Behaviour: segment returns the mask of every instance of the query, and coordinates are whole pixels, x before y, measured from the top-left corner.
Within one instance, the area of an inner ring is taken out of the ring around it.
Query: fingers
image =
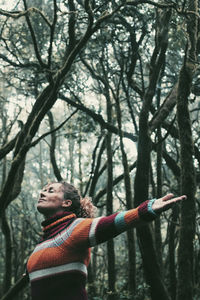
[[[173,198],[174,196],[174,194],[170,193],[168,194],[163,197],[162,198],[163,201],[167,201]]]
[[[187,198],[187,196],[186,195],[182,195],[182,196],[177,197],[173,199],[173,202],[177,202],[180,201],[188,199]]]
[[[168,194],[161,199],[164,201],[172,200],[170,201],[174,202],[181,201],[187,199],[187,196],[185,195],[180,196],[173,198],[174,196],[175,195],[171,193],[169,194]]]

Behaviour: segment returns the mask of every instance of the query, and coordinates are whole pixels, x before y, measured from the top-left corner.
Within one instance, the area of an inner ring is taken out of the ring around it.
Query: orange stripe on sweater
[[[72,233],[66,242],[70,244],[73,248],[75,245],[75,247],[79,246],[88,247],[89,245],[89,233],[91,225],[93,220],[92,218],[87,218],[89,219],[85,219],[77,225],[74,229]]]
[[[29,273],[34,271],[51,267],[58,266],[64,264],[75,262],[81,262],[87,265],[88,265],[89,261],[90,253],[90,249],[84,249],[86,250],[81,249],[81,251],[72,249],[69,247],[65,247],[64,243],[63,242],[62,247],[58,247],[50,248],[43,249],[31,255],[28,261],[27,268]]]
[[[128,211],[127,212],[125,215],[125,220],[126,224],[131,225],[138,222],[136,221],[139,221],[139,215],[138,208],[134,208],[136,209],[132,209]]]

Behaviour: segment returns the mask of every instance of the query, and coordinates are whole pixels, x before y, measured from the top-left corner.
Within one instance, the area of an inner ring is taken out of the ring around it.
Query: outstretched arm
[[[73,231],[70,237],[72,244],[77,246],[82,244],[88,247],[94,246],[103,242],[104,242],[133,227],[144,224],[146,222],[154,220],[161,212],[166,210],[170,208],[173,204],[186,198],[186,196],[182,196],[173,198],[173,194],[169,194],[159,199],[148,200],[140,204],[137,208],[126,211],[116,213],[106,217],[102,217],[91,219],[77,219],[77,225],[73,227]]]

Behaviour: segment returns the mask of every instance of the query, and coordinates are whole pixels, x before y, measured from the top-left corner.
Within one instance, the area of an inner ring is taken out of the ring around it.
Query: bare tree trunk
[[[3,287],[3,292],[6,293],[9,289],[11,285],[12,269],[12,245],[10,229],[5,213],[3,213],[2,218],[2,229],[3,235],[4,233],[6,247],[5,248],[5,271]]]
[[[169,298],[162,279],[155,249],[150,228],[148,225],[138,228],[137,229],[138,239],[143,260],[144,267],[144,271],[146,276],[147,281],[151,288],[151,295],[153,300],[169,300]],[[150,161],[150,140],[148,134],[148,118],[146,112],[142,111],[140,115],[140,126],[139,130],[140,134],[138,149],[138,153],[137,168],[135,180],[135,204],[136,206],[143,201],[148,198],[149,167]]]
[[[106,207],[106,211],[107,215],[109,215],[113,213],[113,167],[112,160],[113,162],[112,154],[113,156],[112,149],[112,135],[109,131],[107,134],[106,140],[107,160],[107,188]],[[116,300],[115,287],[116,276],[115,263],[115,261],[114,240],[112,239],[107,242],[107,246],[108,268],[108,289],[109,287],[108,296],[108,300]],[[111,123],[112,117],[112,105],[109,94],[109,91],[107,90],[106,98],[107,102],[107,118],[109,123]]]
[[[74,158],[75,160],[74,153],[74,148],[75,142],[73,138],[72,137],[72,127],[71,129],[69,125],[69,132],[68,143],[69,159],[69,170],[70,180],[69,180],[71,184],[74,184]]]
[[[118,91],[115,97],[116,104],[116,108],[118,124],[120,140],[120,145],[122,157],[122,161],[124,170],[124,182],[125,186],[126,202],[126,206],[128,210],[132,208],[133,208],[133,200],[131,186],[131,181],[129,173],[129,169],[127,156],[125,151],[123,141],[122,126],[121,115],[121,111]],[[127,231],[128,249],[128,257],[129,261],[128,270],[128,286],[130,295],[134,296],[133,295],[135,291],[136,285],[136,257],[135,246],[134,231],[135,230],[131,229]],[[119,88],[118,86],[118,90],[119,92]]]
[[[162,243],[161,226],[160,217],[158,217],[155,221],[155,237],[156,249],[158,260],[160,266],[161,272],[162,273],[163,266],[162,253]],[[157,150],[157,190],[156,197],[159,198],[162,196],[162,146],[161,142],[158,141]],[[159,127],[157,132],[159,139],[161,136],[161,131]]]
[[[39,173],[40,177],[41,187],[43,187],[45,183],[43,172],[42,161],[43,163],[42,154],[42,143],[39,143]]]
[[[168,240],[169,248],[169,273],[170,285],[169,289],[170,291],[171,299],[174,300],[176,299],[177,279],[176,272],[175,250],[176,245],[175,244],[175,233],[176,225],[178,217],[178,209],[175,205],[172,210],[172,217],[171,222],[169,226],[169,242]]]
[[[98,156],[96,152],[102,138],[102,135],[97,142],[97,143],[92,155],[93,159],[92,164],[91,175],[90,179],[91,183],[87,186],[85,193],[86,194],[88,188],[89,190],[89,197],[93,197],[96,186],[98,179],[101,174],[100,169],[102,155],[105,149],[105,138],[104,138],[100,147]],[[88,293],[89,299],[93,299],[94,296],[95,298],[96,292],[96,287],[95,282],[97,263],[97,258],[98,246],[97,246],[93,248],[92,253],[92,259],[89,265],[88,272]],[[95,162],[96,160],[96,164],[95,166]]]
[[[159,198],[162,196],[162,181],[163,183],[162,176],[162,141],[161,126],[159,125],[157,129],[157,170],[156,168],[157,174],[157,186],[156,197]],[[161,226],[160,217],[158,217],[155,221],[155,237],[156,249],[161,272],[162,274],[163,269],[162,250],[162,243]],[[159,110],[160,106],[161,90],[160,88],[159,88],[157,92],[157,107]],[[157,85],[161,86],[161,85],[163,73],[162,71],[160,78],[159,79],[159,84]],[[162,70],[163,72],[164,70],[164,66],[166,65],[163,65]]]
[[[196,58],[197,34],[198,18],[197,20],[198,8],[198,0],[189,0],[189,11],[191,11],[187,18],[188,45],[184,63],[179,76],[177,103],[177,115],[179,131],[180,147],[181,171],[181,192],[187,195],[187,200],[182,203],[181,210],[181,216],[180,237],[178,253],[178,279],[177,300],[193,300],[194,279],[193,266],[194,255],[193,242],[195,231],[195,193],[196,189],[195,178],[195,171],[193,163],[194,148],[193,147],[192,133],[189,110],[188,107],[188,100],[192,83],[193,76],[196,69]]]
[[[157,82],[165,60],[165,53],[167,48],[168,34],[168,29],[171,12],[169,11],[162,11],[158,17],[159,24],[157,36],[157,42],[152,57],[151,64],[150,81],[148,89],[144,96],[143,106],[140,114],[139,125],[138,155],[134,189],[135,189],[135,206],[137,206],[148,198],[149,175],[150,167],[150,159],[151,143],[149,133],[148,118],[153,96],[155,93]],[[163,282],[154,245],[149,225],[137,229],[138,239],[143,260],[145,274],[151,289],[151,296],[153,300],[169,300],[168,294]]]
[[[79,120],[79,125],[78,142],[78,157],[79,173],[79,180],[80,184],[79,185],[79,189],[82,196],[83,192],[83,180],[82,163],[82,122],[83,121]]]

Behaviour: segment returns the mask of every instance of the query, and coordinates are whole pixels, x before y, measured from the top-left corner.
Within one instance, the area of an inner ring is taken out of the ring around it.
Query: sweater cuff
[[[138,210],[140,218],[146,221],[151,221],[153,220],[158,216],[152,208],[152,206],[156,199],[151,199],[153,200],[148,200],[139,205]]]

